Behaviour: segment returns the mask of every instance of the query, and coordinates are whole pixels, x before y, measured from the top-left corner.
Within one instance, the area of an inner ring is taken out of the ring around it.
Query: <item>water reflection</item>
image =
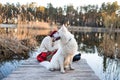
[[[103,56],[103,71],[105,72],[107,67],[106,63],[107,57]]]
[[[81,45],[81,42],[87,45],[88,46],[95,46],[93,45],[99,46],[100,44],[103,40],[103,36],[104,34],[103,33],[89,32],[76,32],[72,33],[74,34],[76,39],[79,45],[80,43]]]
[[[101,56],[102,55],[103,55],[107,57],[114,58],[120,58],[120,35],[118,32],[116,36],[116,33],[103,33],[89,32],[90,33],[86,32],[76,32],[72,33],[74,34],[76,39],[79,45],[80,44],[82,43],[89,47],[97,46],[98,50]],[[116,45],[117,43],[117,47]]]
[[[118,59],[113,59],[107,58],[106,61],[105,66],[106,64],[106,68],[104,72],[103,71],[104,75],[104,79],[102,80],[120,80],[120,60]]]
[[[10,61],[8,62],[2,63],[2,66],[0,63],[0,80],[7,76],[8,75],[19,66],[22,62],[23,61],[19,61],[13,60],[14,61]]]
[[[82,53],[82,58],[84,58],[88,61],[87,62],[94,71],[97,76],[102,80],[120,80],[120,59],[112,59],[104,56],[100,56],[97,51],[97,49],[95,46],[95,52],[94,53],[88,52],[87,55],[85,51],[80,52]]]

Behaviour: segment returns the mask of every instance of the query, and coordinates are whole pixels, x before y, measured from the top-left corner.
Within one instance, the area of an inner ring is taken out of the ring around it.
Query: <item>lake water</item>
[[[120,80],[120,60],[118,59],[114,60],[116,59],[104,58],[104,56],[98,56],[98,53],[93,53],[95,54],[91,53],[86,53],[88,54],[84,53],[82,55],[82,58],[84,58],[88,61],[87,62],[89,65],[93,70],[98,77],[102,80]]]
[[[13,61],[5,62],[1,63],[0,66],[0,80],[7,76],[14,70],[22,63],[22,61],[18,61],[14,60]]]

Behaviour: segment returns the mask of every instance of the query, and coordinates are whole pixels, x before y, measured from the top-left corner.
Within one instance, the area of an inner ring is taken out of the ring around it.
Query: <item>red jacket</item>
[[[56,49],[54,52],[42,52],[37,56],[37,60],[40,62],[45,61],[50,61],[52,57],[57,51]]]

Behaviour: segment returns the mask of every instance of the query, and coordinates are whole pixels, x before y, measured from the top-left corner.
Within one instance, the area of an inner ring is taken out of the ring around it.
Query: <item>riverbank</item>
[[[34,40],[34,44],[32,40],[34,39],[28,39],[29,40],[23,39],[24,40],[19,40],[15,38],[13,38],[6,36],[0,36],[0,62],[8,60],[19,59],[20,60],[21,59],[25,59],[29,58],[29,54],[28,53],[37,46],[37,42]]]

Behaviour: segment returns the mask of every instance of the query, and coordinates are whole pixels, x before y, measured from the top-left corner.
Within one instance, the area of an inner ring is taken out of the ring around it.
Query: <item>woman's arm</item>
[[[49,51],[53,51],[59,48],[58,47],[58,46],[54,44],[54,41],[53,43],[52,38],[48,38],[45,42],[45,44],[44,44],[46,49]]]

